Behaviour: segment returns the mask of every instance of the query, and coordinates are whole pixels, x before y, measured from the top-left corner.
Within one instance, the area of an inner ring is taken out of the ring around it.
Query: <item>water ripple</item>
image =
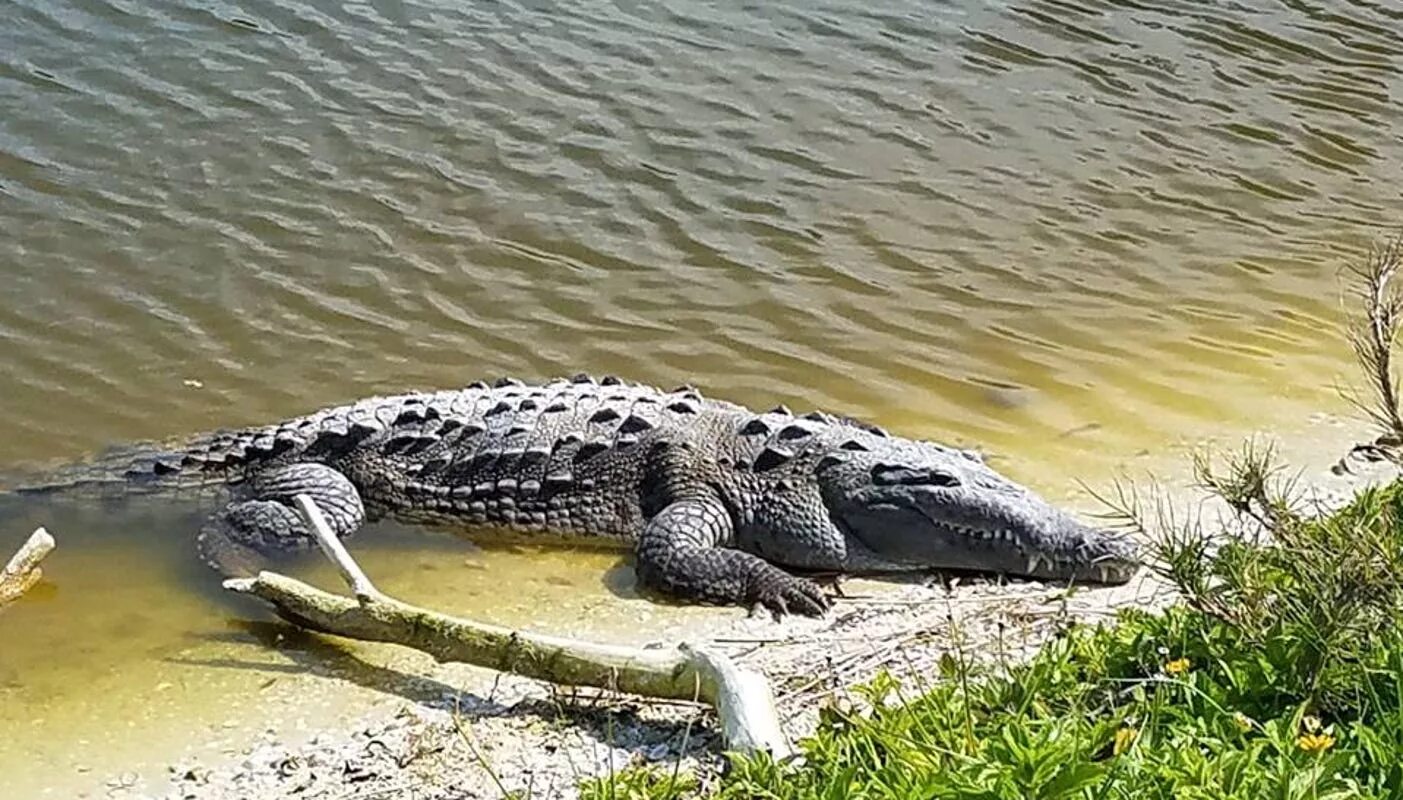
[[[470,6],[426,0],[401,4],[123,2],[21,2],[0,39],[0,209],[0,263],[12,301],[0,310],[7,462],[94,450],[111,441],[278,416],[373,391],[455,384],[500,371],[535,377],[587,368],[661,382],[690,381],[740,401],[829,405],[944,437],[987,440],[1033,459],[1077,457],[1056,431],[1091,424],[1107,452],[1138,450],[1147,431],[1220,422],[1253,391],[1269,392],[1303,372],[1341,369],[1329,329],[1338,262],[1396,220],[1400,69],[1403,53],[1396,14],[1383,6],[1211,7],[1163,0],[1126,5],[1028,0],[1010,5],[822,2],[798,8],[703,6],[682,3]],[[212,391],[177,391],[194,376]]]

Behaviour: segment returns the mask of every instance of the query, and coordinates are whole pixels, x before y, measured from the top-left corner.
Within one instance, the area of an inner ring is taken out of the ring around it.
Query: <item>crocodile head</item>
[[[829,517],[844,537],[846,566],[855,571],[883,571],[926,568],[981,571],[1058,581],[1121,583],[1129,581],[1139,566],[1135,545],[1121,535],[1087,526],[1030,491],[989,468],[977,454],[928,443],[891,438],[872,441],[869,449],[823,460],[817,474]]]

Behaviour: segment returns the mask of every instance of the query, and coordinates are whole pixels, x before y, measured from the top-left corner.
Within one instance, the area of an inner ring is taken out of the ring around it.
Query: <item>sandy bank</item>
[[[590,692],[566,693],[535,682],[459,665],[437,665],[422,655],[388,647],[353,645],[311,636],[271,623],[243,623],[268,648],[268,658],[284,657],[290,665],[285,680],[231,701],[238,722],[212,731],[207,740],[159,746],[135,769],[88,770],[50,777],[34,796],[141,798],[443,798],[500,797],[505,791],[526,790],[534,797],[571,796],[579,779],[642,762],[708,768],[718,765],[711,716],[704,708],[684,704],[662,704]],[[1002,583],[968,579],[948,585],[933,579],[847,582],[834,612],[823,620],[775,620],[738,609],[656,609],[636,598],[616,607],[600,606],[592,636],[640,645],[708,640],[772,677],[789,734],[798,738],[812,728],[819,708],[844,687],[886,669],[905,676],[914,688],[936,678],[932,665],[947,653],[990,659],[1018,659],[1072,620],[1095,622],[1125,605],[1152,606],[1168,601],[1168,589],[1145,574],[1127,586],[1073,591],[1034,582]],[[1353,476],[1335,476],[1328,468],[1364,431],[1355,423],[1321,415],[1299,424],[1278,448],[1309,486],[1340,497],[1360,482],[1385,475],[1380,469]],[[1155,461],[1160,477],[1178,501],[1193,503],[1198,497],[1188,485],[1184,458]],[[1094,511],[1090,498],[1073,498],[1072,504]]]

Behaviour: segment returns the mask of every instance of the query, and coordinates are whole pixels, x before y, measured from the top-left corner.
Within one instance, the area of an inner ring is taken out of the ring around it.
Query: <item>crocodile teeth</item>
[[[1117,577],[1117,573],[1111,564],[1102,564],[1097,567],[1098,578],[1103,582],[1113,582],[1114,577]]]

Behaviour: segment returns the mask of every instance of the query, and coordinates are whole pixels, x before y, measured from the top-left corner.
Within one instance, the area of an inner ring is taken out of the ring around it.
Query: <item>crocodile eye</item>
[[[879,464],[872,468],[871,474],[874,484],[881,486],[904,485],[922,485],[948,487],[960,486],[960,481],[955,475],[938,469],[924,468],[915,468],[906,466]]]

